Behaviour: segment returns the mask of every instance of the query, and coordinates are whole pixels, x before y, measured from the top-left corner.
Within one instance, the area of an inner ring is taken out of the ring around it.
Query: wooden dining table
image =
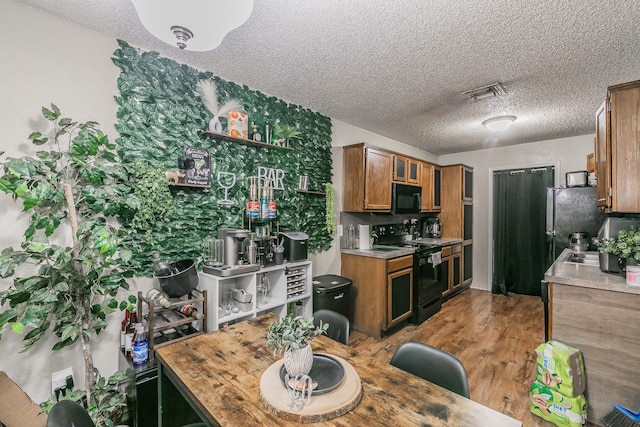
[[[261,399],[260,382],[262,374],[282,357],[265,346],[269,323],[278,319],[275,314],[269,313],[218,330],[164,346],[156,351],[159,370],[159,420],[162,427],[182,426],[197,420],[211,426],[283,426],[304,425],[276,415],[268,410]],[[337,356],[350,364],[356,371],[363,387],[359,403],[345,414],[329,420],[312,424],[320,426],[382,426],[397,425],[436,426],[513,427],[522,426],[521,422],[390,365],[323,336],[319,336],[311,343],[314,352]]]

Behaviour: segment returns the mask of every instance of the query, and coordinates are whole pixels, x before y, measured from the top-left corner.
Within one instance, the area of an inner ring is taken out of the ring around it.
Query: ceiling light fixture
[[[483,121],[482,124],[486,126],[490,130],[496,132],[504,131],[508,129],[515,120],[517,118],[514,116],[500,116]]]
[[[227,33],[243,24],[249,17],[253,8],[253,0],[132,0],[141,22],[148,31],[160,40],[183,49],[193,51],[209,51],[218,47]]]

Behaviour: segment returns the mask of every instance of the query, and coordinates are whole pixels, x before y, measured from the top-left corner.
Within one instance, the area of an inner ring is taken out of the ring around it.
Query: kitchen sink
[[[572,252],[567,255],[563,261],[564,263],[573,264],[577,264],[595,266],[599,266],[599,256],[598,252]]]

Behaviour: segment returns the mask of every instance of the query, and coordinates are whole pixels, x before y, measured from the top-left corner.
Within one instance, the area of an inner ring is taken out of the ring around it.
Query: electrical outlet
[[[55,398],[55,390],[63,387],[67,388],[67,377],[71,376],[73,379],[73,371],[71,367],[52,373],[52,394]],[[75,380],[73,380],[73,381],[75,385]]]

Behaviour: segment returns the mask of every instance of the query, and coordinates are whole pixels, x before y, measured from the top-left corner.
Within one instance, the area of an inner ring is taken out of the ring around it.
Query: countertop
[[[633,294],[640,294],[640,286],[632,286],[627,284],[625,278],[620,275],[602,272],[598,266],[564,263],[563,261],[572,251],[569,249],[565,249],[546,272],[544,277],[549,283],[569,285],[573,286],[619,292]]]
[[[416,249],[412,247],[399,247],[379,245],[373,245],[372,250],[350,249],[342,248],[341,253],[353,255],[384,259],[390,259],[408,255],[413,255]],[[419,238],[411,240],[411,241],[444,247],[462,242],[462,239],[452,238]],[[384,250],[382,251],[375,249],[380,249],[380,248]],[[389,249],[388,251],[383,249]]]

